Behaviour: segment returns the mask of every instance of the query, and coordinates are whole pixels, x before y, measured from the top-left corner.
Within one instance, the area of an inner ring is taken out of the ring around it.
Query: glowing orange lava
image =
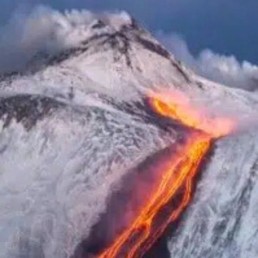
[[[149,100],[150,104],[156,112],[163,116],[179,121],[183,124],[190,127],[203,131],[215,138],[217,138],[228,134],[233,131],[235,125],[232,119],[221,117],[210,117],[210,115],[205,112],[203,108],[198,107],[194,106],[188,98],[180,92],[174,91],[173,94],[156,94],[151,96]]]
[[[162,166],[162,178],[158,179],[157,189],[150,197],[148,201],[136,217],[132,224],[127,227],[114,241],[111,245],[104,250],[99,256],[99,258],[130,258],[141,257],[152,245],[160,236],[171,222],[176,220],[180,215],[191,199],[193,179],[197,173],[200,164],[203,158],[207,153],[210,147],[212,139],[226,134],[232,129],[232,123],[221,118],[215,122],[224,124],[217,127],[213,126],[208,126],[200,127],[204,124],[198,121],[199,116],[194,115],[198,111],[189,110],[185,107],[180,106],[174,103],[164,103],[157,98],[151,97],[150,104],[157,114],[177,120],[186,125],[198,129],[202,129],[206,133],[198,132],[191,133],[185,143],[173,153],[165,166]],[[175,198],[182,189],[184,190],[180,203],[170,211],[169,215],[164,217],[158,225],[155,225],[155,219],[162,209],[174,198]]]

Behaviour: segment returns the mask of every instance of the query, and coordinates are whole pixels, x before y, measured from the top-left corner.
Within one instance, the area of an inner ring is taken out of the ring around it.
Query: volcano
[[[0,81],[0,188],[1,195],[0,208],[0,258],[82,258],[165,257],[164,253],[169,256],[181,258],[222,257],[258,257],[258,221],[257,217],[258,163],[258,142],[255,119],[258,106],[258,96],[243,90],[230,88],[207,80],[197,75],[175,59],[154,37],[126,13],[105,15],[92,15],[91,20],[82,18],[86,13],[59,16],[61,26],[69,25],[73,30],[67,29],[67,37],[77,35],[76,40],[56,53],[38,53],[22,70],[1,74]],[[80,18],[84,21],[83,26],[74,22]]]

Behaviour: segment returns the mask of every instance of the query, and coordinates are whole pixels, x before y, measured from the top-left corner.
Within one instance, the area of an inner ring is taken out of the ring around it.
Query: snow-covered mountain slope
[[[72,32],[68,31],[68,38],[76,34],[77,45],[73,45],[55,56],[45,55],[36,55],[34,60],[28,65],[26,70],[21,73],[2,74],[0,86],[2,94],[28,93],[65,98],[72,96],[74,103],[83,105],[87,94],[92,92],[105,94],[127,101],[136,99],[137,94],[146,94],[148,90],[178,89],[196,97],[195,100],[201,101],[215,107],[220,104],[220,98],[226,99],[225,105],[234,109],[250,111],[252,105],[257,103],[257,97],[244,91],[228,88],[205,80],[195,75],[178,62],[147,32],[140,28],[135,21],[125,14],[121,14],[114,21],[112,17],[106,22],[98,20],[93,21],[83,28],[87,32],[81,33],[82,27],[75,28]]]
[[[255,115],[258,105],[258,97],[242,90],[232,89],[206,80],[194,74],[173,58],[150,34],[139,27],[133,19],[123,14],[85,22],[83,29],[79,26],[69,30],[67,37],[76,35],[76,42],[55,56],[47,55],[39,55],[20,73],[2,74],[0,85],[0,193],[0,257],[45,258],[67,258],[72,256],[77,246],[89,236],[91,229],[105,211],[108,198],[123,176],[151,155],[179,142],[184,136],[185,129],[164,119],[159,119],[149,108],[145,100],[150,91],[168,92],[176,90],[184,92],[195,104],[203,108],[212,116],[221,114],[234,117],[240,124],[249,122],[248,126],[241,126],[241,135],[236,135],[218,142],[215,151],[200,183],[193,206],[189,208],[183,224],[169,245],[173,257],[256,257],[255,240],[255,230],[258,230],[258,222],[250,217],[255,213],[255,184],[257,177],[255,162],[257,155],[255,147],[255,128],[246,133],[243,128],[252,126],[251,120]],[[194,237],[185,248],[185,242],[189,238],[189,234]],[[217,229],[220,225],[226,229],[217,234]],[[235,232],[230,239],[227,232]],[[205,221],[198,214],[204,213]],[[203,222],[205,229],[199,227]],[[67,23],[72,22],[67,18]]]
[[[258,189],[258,145],[257,128],[238,135],[234,135],[218,142],[215,147],[214,154],[203,173],[202,179],[199,183],[196,194],[191,206],[186,213],[182,223],[172,238],[169,247],[172,257],[221,257],[225,258],[244,257],[254,258],[258,256],[258,222],[257,209],[258,199],[257,195]]]
[[[52,107],[50,113],[30,127],[24,126],[32,123],[33,119],[28,116],[22,118],[20,123],[14,121],[1,123],[0,145],[1,183],[1,206],[1,228],[0,233],[1,257],[69,257],[75,248],[89,233],[90,228],[97,222],[99,214],[105,211],[107,197],[112,188],[127,171],[155,152],[173,143],[177,137],[177,132],[167,131],[154,125],[143,118],[138,119],[129,114],[107,110],[103,108],[89,106],[81,108],[61,105]],[[44,110],[44,103],[37,98],[38,105],[29,110],[29,114],[33,113],[35,109]],[[17,115],[25,105],[32,105],[32,100],[25,96],[24,101],[18,109]],[[13,110],[10,104],[7,110]],[[37,120],[41,117],[37,115]]]

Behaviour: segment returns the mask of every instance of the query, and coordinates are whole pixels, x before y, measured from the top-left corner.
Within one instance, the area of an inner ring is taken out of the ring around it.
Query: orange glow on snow
[[[191,104],[189,99],[180,92],[175,91],[173,94],[165,94],[153,95],[149,100],[150,104],[155,111],[162,116],[170,118],[179,121],[183,124],[193,128],[198,129],[205,132],[215,138],[221,137],[226,135],[233,131],[235,125],[232,119],[220,117],[216,117],[212,118],[208,116],[210,115],[202,109],[194,106]]]
[[[185,143],[181,144],[179,148],[171,155],[166,164],[156,168],[158,170],[162,169],[162,177],[157,179],[157,188],[155,192],[150,194],[149,199],[141,209],[135,219],[98,257],[101,258],[132,258],[141,257],[153,244],[161,235],[170,223],[176,220],[181,214],[190,201],[192,194],[192,189],[193,179],[197,173],[201,162],[210,148],[211,143],[213,139],[227,134],[233,129],[233,125],[232,121],[222,118],[217,118],[213,120],[209,119],[204,121],[202,119],[203,115],[197,112],[198,110],[190,106],[189,102],[184,102],[183,106],[177,101],[171,101],[174,99],[167,96],[162,97],[158,95],[158,98],[151,96],[149,102],[154,111],[160,115],[166,117],[179,121],[183,124],[204,132],[198,132],[190,133]],[[183,194],[179,204],[171,210],[167,216],[157,225],[155,222],[156,215],[182,190]]]

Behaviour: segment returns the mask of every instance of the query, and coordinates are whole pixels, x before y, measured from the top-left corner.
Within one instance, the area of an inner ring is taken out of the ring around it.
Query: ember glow
[[[205,132],[196,132],[190,133],[187,139],[169,158],[168,163],[157,168],[157,170],[162,169],[162,177],[157,179],[157,187],[155,192],[150,193],[150,197],[134,220],[99,256],[99,258],[117,258],[122,257],[130,258],[141,257],[153,244],[161,235],[170,223],[176,220],[180,215],[191,199],[193,179],[197,173],[201,162],[207,153],[213,139],[229,133],[233,125],[232,122],[225,119],[219,119],[214,122],[217,126],[207,126],[202,122],[198,120],[199,116],[196,110],[180,106],[172,102],[163,102],[158,98],[151,97],[149,100],[150,105],[159,115],[179,121],[187,126],[204,131]],[[180,202],[169,209],[169,213],[163,214],[161,219],[157,222],[158,214],[162,213],[162,209],[168,205],[171,200],[178,198],[178,194],[183,191]]]
[[[215,138],[221,137],[226,135],[233,131],[235,125],[232,119],[221,117],[211,117],[204,108],[194,106],[188,98],[180,92],[175,91],[171,94],[162,94],[152,95],[149,100],[150,104],[156,112],[163,116],[176,120],[187,126],[203,131]]]

